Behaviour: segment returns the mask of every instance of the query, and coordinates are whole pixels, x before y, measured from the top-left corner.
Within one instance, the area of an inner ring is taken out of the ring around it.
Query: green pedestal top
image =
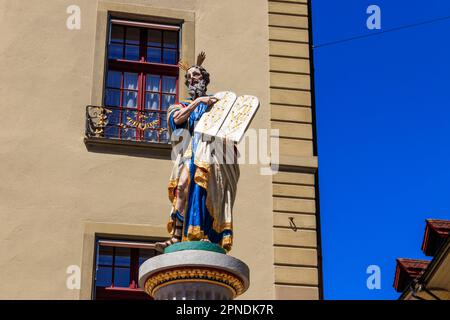
[[[182,242],[179,242],[169,246],[168,247],[164,249],[164,253],[169,253],[186,250],[198,250],[211,251],[219,253],[226,254],[226,252],[223,248],[216,244],[205,241],[186,241]]]

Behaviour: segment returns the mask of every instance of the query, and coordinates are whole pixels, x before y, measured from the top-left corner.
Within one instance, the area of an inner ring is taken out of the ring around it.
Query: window
[[[141,242],[108,240],[97,240],[95,275],[95,288],[94,299],[98,300],[113,299],[151,299],[138,285],[139,269],[140,265],[148,259],[159,254],[154,248],[154,244]]]
[[[107,119],[104,131],[104,138],[165,143],[169,142],[166,111],[170,105],[178,101],[178,80],[179,70],[177,64],[179,60],[179,26],[154,24],[112,19],[111,21],[107,52],[107,68],[104,95],[104,104],[107,110]]]

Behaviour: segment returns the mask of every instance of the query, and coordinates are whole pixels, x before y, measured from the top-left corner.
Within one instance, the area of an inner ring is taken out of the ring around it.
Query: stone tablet
[[[253,118],[257,111],[259,107],[259,101],[257,97],[249,95],[244,95],[238,97],[235,102],[229,113],[216,136],[221,138],[226,139],[239,143]]]
[[[195,128],[195,132],[202,133],[211,136],[216,136],[221,126],[225,120],[236,99],[236,95],[232,92],[227,91],[217,92],[214,96],[219,100],[219,101],[213,105],[211,109],[203,115],[197,124]]]

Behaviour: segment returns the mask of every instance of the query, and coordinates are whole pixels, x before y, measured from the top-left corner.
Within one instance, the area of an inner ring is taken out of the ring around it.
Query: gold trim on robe
[[[232,215],[232,210],[235,200],[237,184],[240,175],[238,164],[224,164],[215,153],[211,152],[213,147],[210,141],[203,141],[201,138],[198,143],[194,159],[196,170],[194,174],[194,182],[206,191],[206,206],[212,218],[212,228],[217,233],[221,233],[225,230],[233,230]],[[190,181],[189,165],[192,155],[192,137],[184,153],[181,148],[176,158],[168,186],[168,191],[169,199],[172,204],[172,213],[176,211],[176,202],[177,198],[175,193],[181,173],[185,167],[188,171],[188,178]],[[182,241],[209,239],[200,228],[200,226],[190,226],[187,231],[186,237],[183,231]],[[230,251],[232,246],[232,235],[225,235],[218,244],[227,251]],[[170,124],[170,115],[174,112],[182,108],[181,104],[170,106],[168,110],[168,121]],[[171,217],[167,227],[173,229]],[[186,219],[184,219],[183,226],[183,230],[185,230]],[[173,147],[183,141],[178,141],[173,144]],[[185,129],[189,130],[189,119]],[[172,135],[172,131],[169,124],[169,134]],[[188,187],[191,185],[189,180]],[[188,199],[185,204],[188,205]]]

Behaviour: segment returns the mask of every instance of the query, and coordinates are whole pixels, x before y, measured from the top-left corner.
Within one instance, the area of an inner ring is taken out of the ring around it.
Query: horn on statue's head
[[[182,70],[187,71],[189,69],[189,65],[185,62],[186,61],[180,60],[178,63],[179,68],[184,69]]]
[[[187,70],[193,67],[200,67],[203,63],[206,58],[206,55],[204,51],[201,51],[197,58],[196,64],[190,67],[189,66],[185,61],[181,60],[180,59],[177,66],[185,71],[189,71]]]
[[[206,55],[204,51],[201,51],[197,58],[197,61],[196,66],[201,66],[205,59],[206,59]]]

